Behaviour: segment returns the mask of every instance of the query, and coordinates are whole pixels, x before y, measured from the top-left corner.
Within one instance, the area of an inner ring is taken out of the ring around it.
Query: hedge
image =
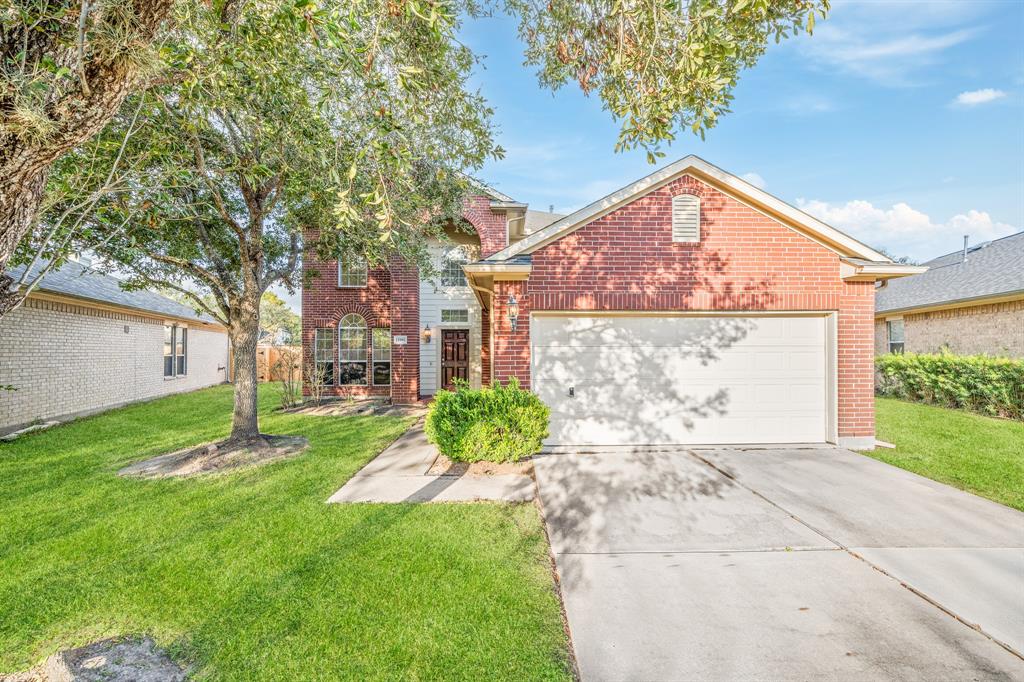
[[[437,445],[441,453],[455,461],[474,462],[478,461],[513,462],[537,453],[548,434],[549,409],[536,395],[520,388],[516,379],[512,377],[505,387],[498,382],[493,388],[471,389],[462,381],[454,391],[440,390],[435,396],[429,410],[426,422],[426,433],[429,440]]]
[[[966,409],[984,414],[1020,420],[1024,419],[1024,360],[994,357],[985,355],[961,356],[949,353],[929,354],[904,353],[883,355],[876,358],[878,377],[877,392],[881,395],[952,408]]]

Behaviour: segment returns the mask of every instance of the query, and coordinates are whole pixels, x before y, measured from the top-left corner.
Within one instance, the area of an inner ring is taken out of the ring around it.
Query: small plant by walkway
[[[200,679],[234,680],[331,679],[568,679],[570,675],[559,604],[552,584],[546,543],[538,513],[532,505],[462,504],[328,505],[327,497],[408,427],[411,420],[395,417],[322,417],[274,412],[280,401],[275,388],[260,387],[261,419],[271,433],[306,436],[311,446],[296,457],[230,473],[186,479],[141,480],[116,476],[118,470],[133,461],[224,437],[231,410],[231,387],[219,387],[114,411],[0,445],[0,674],[28,669],[55,651],[115,636],[147,635]]]
[[[896,445],[895,449],[879,449],[865,454],[888,463],[1024,511],[1024,422],[986,417],[966,412],[878,397],[876,404],[877,437]]]

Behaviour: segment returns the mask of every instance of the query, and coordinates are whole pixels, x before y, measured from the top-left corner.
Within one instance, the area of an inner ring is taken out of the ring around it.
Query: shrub
[[[473,462],[480,461],[513,462],[535,454],[548,434],[549,409],[536,395],[520,388],[517,379],[511,378],[506,386],[496,383],[493,388],[471,389],[464,382],[457,385],[456,391],[438,391],[430,407],[426,422],[426,433],[430,441],[438,446],[440,452],[454,461]]]
[[[877,389],[880,395],[954,408],[965,409],[989,415],[1024,420],[1024,360],[992,357],[984,355],[960,356],[949,353],[929,354],[906,353],[882,355],[875,359],[879,377]]]

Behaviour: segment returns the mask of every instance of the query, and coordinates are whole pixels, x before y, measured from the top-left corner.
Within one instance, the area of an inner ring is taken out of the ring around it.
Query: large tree
[[[468,181],[464,174],[495,152],[485,104],[465,87],[473,60],[468,50],[449,39],[456,16],[380,0],[363,0],[319,9],[311,3],[248,0],[227,25],[206,11],[183,17],[164,50],[177,76],[133,99],[100,137],[82,149],[82,161],[104,155],[129,175],[117,189],[82,211],[81,222],[93,248],[125,276],[128,286],[169,288],[227,327],[234,352],[235,404],[231,439],[260,442],[256,405],[256,350],[261,296],[274,283],[296,289],[305,231],[319,236],[310,246],[338,256],[344,249],[380,264],[394,258],[425,263],[425,237],[442,235],[442,222],[459,216]],[[145,126],[133,125],[137,110]]]
[[[5,271],[21,239],[33,228],[38,217],[50,168],[58,159],[96,134],[119,110],[125,98],[157,73],[159,59],[153,45],[171,14],[176,0],[6,0],[0,8],[0,318],[21,302],[21,296]]]

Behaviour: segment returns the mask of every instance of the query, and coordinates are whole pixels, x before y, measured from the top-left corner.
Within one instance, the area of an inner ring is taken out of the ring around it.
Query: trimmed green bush
[[[550,409],[535,395],[521,388],[513,376],[505,387],[497,382],[493,388],[471,389],[463,382],[453,391],[439,390],[430,407],[426,421],[426,433],[429,440],[438,446],[440,452],[454,461],[471,462],[481,461],[502,462],[514,462],[537,453],[548,434]]]
[[[881,355],[875,359],[879,377],[877,391],[880,395],[1020,420],[1024,419],[1024,360],[992,357],[986,355],[960,356],[949,353],[929,354],[906,353]]]

